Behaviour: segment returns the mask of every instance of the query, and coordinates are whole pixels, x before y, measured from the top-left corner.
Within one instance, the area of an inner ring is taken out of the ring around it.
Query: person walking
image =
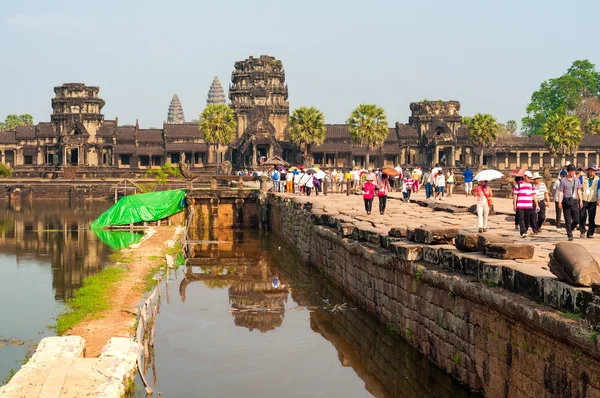
[[[305,173],[305,182],[304,184],[306,196],[310,196],[312,190],[315,186],[316,182],[318,181],[314,176],[314,174]]]
[[[463,173],[464,182],[465,186],[465,190],[466,196],[472,195],[473,181],[473,176],[474,176],[473,172],[470,168],[470,166],[466,166],[466,170]]]
[[[539,207],[539,210],[536,215],[536,219],[538,231],[541,231],[542,226],[546,219],[547,206],[549,202],[549,195],[547,187],[543,180],[542,176],[536,171],[533,175],[533,180],[534,186],[536,190],[536,195]]]
[[[600,199],[598,194],[599,184],[599,179],[596,175],[597,166],[594,164],[589,164],[586,169],[587,177],[583,177],[582,192],[582,199],[583,205],[580,212],[579,229],[581,234],[580,237],[588,236],[586,237],[592,239],[596,228],[595,219],[597,207],[600,203]],[[588,228],[586,232],[586,217],[588,224]]]
[[[568,239],[570,241],[574,240],[572,232],[577,226],[579,222],[579,210],[583,205],[581,191],[581,184],[579,180],[575,175],[576,170],[574,165],[570,164],[567,167],[567,176],[563,177],[561,180],[559,188],[559,209],[563,210],[563,212]]]
[[[416,193],[418,193],[421,185],[420,180],[422,176],[422,174],[418,168],[414,168],[412,173],[413,183],[412,191]]]
[[[374,198],[375,185],[373,184],[372,179],[367,179],[367,180],[363,186],[362,191],[365,208],[367,215],[371,214],[373,200]]]
[[[428,199],[432,196],[433,192],[433,184],[432,186],[433,177],[430,169],[428,169],[424,172],[423,177],[423,183],[424,181],[426,199]]]
[[[436,183],[436,199],[443,200],[444,198],[446,181],[445,180],[445,176],[443,172],[443,170],[439,170],[439,171],[435,179]]]
[[[447,197],[450,198],[452,197],[454,186],[454,173],[452,168],[449,168],[447,175],[446,181],[447,187]]]
[[[487,181],[481,180],[478,185],[476,189],[476,204],[477,208],[478,224],[478,230],[480,233],[487,232],[487,227],[489,212],[491,204],[492,191],[490,187],[487,185]]]
[[[286,192],[288,193],[292,193],[293,191],[293,185],[294,173],[292,172],[288,172],[286,175]]]
[[[561,170],[556,180],[552,184],[551,188],[552,188],[554,204],[555,206],[555,211],[556,217],[555,215],[556,231],[562,231],[561,224],[561,220],[562,212],[559,206],[560,203],[559,198],[559,193],[560,183],[561,179],[567,175],[566,170]]]
[[[404,201],[406,202],[410,202],[410,199],[412,191],[414,181],[412,177],[412,176],[408,170],[407,169],[404,173],[403,184],[403,193]]]
[[[386,209],[387,195],[388,192],[391,188],[387,174],[382,174],[381,179],[378,185],[377,195],[379,202],[379,210],[381,215],[383,215]]]
[[[530,181],[533,175],[530,171],[526,171],[522,181],[517,185],[515,187],[513,191],[513,207],[519,224],[520,234],[522,238],[526,238],[529,227],[531,227],[534,234],[538,234],[537,225],[534,218],[534,211],[540,207],[538,207],[537,198],[535,194],[535,189]]]

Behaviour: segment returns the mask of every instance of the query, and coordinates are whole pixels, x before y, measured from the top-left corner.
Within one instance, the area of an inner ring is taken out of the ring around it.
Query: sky
[[[576,59],[588,59],[600,68],[600,46],[597,40],[597,17],[600,13],[600,0],[563,1],[551,0],[410,0],[339,0],[302,1],[270,0],[228,0],[214,1],[192,0],[105,0],[101,1],[43,0],[0,1],[0,119],[11,113],[31,113],[36,122],[49,121],[54,86],[67,82],[78,82],[100,87],[100,95],[106,102],[103,112],[107,120],[119,117],[119,124],[133,124],[138,118],[141,127],[161,127],[171,99],[176,92],[182,103],[186,120],[197,119],[206,104],[207,92],[214,76],[218,76],[227,93],[235,61],[271,54],[283,62],[289,87],[289,107],[315,106],[324,112],[327,123],[344,123],[351,111],[360,103],[374,103],[384,108],[390,125],[408,122],[410,102],[424,100],[457,100],[461,102],[461,114],[492,113],[501,123],[514,118],[520,123],[531,95],[545,79],[561,76]]]

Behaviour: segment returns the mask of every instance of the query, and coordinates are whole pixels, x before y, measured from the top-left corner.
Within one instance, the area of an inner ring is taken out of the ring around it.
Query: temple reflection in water
[[[231,229],[221,229],[210,232],[212,236],[200,235],[193,234],[194,241],[198,242],[191,247],[191,255],[187,261],[185,277],[180,284],[180,295],[184,302],[186,297],[186,288],[189,283],[196,281],[202,281],[208,288],[228,288],[228,294],[231,311],[236,326],[246,327],[251,331],[258,330],[263,333],[267,332],[281,326],[283,322],[289,291],[285,282],[271,267],[271,255],[267,248],[253,240],[248,241],[244,240],[244,232]]]
[[[10,202],[3,199],[0,203],[0,253],[15,256],[18,264],[21,259],[34,259],[42,266],[50,265],[52,269],[53,287],[57,301],[73,297],[74,290],[81,286],[83,279],[96,273],[103,268],[110,254],[110,250],[89,228],[89,224],[112,204],[108,201],[83,202],[71,205],[68,200],[39,200]]]

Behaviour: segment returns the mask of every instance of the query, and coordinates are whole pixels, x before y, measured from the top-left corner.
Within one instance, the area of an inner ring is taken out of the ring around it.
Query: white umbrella
[[[315,177],[318,179],[324,179],[325,177],[325,172],[321,170],[320,170],[315,173]]]
[[[474,177],[475,180],[480,181],[490,181],[495,179],[499,179],[505,176],[500,172],[496,170],[491,169],[487,169],[480,172]]]

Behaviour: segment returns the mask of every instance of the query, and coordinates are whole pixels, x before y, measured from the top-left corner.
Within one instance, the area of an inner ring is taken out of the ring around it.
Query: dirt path
[[[132,257],[132,262],[128,264],[129,270],[125,275],[123,280],[119,282],[113,295],[110,309],[101,313],[99,317],[82,322],[70,330],[69,334],[81,336],[86,340],[85,357],[98,357],[102,348],[111,337],[131,337],[134,333],[133,328],[136,318],[136,308],[144,292],[144,279],[148,271],[164,262],[164,257],[167,247],[165,242],[174,238],[176,227],[164,227],[156,227],[156,232],[153,236],[141,243],[138,248],[123,250],[124,255]]]

